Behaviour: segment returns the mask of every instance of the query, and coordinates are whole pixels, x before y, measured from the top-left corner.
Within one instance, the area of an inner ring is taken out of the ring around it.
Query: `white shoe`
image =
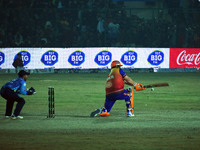
[[[11,116],[5,116],[6,119],[10,119]]]
[[[127,108],[127,117],[133,117],[134,115],[135,114],[131,112],[133,112],[133,108]]]
[[[131,111],[130,111],[128,112],[127,113],[127,117],[134,117],[134,113],[133,115]]]
[[[23,119],[23,116],[16,116],[12,115],[11,117],[13,120],[18,119]]]
[[[23,116],[17,116],[17,119],[23,119]]]

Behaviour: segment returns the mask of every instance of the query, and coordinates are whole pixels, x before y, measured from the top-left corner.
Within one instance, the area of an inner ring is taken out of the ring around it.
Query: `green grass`
[[[90,112],[103,106],[105,98],[105,85],[107,74],[102,73],[96,74],[82,74],[31,74],[27,83],[27,87],[33,86],[36,90],[38,94],[31,96],[24,96],[26,103],[21,113],[25,118],[22,120],[8,120],[3,118],[6,101],[0,96],[0,127],[0,145],[1,149],[49,149],[67,149],[71,150],[80,149],[107,149],[111,150],[132,149],[177,149],[200,149],[200,88],[200,73],[127,73],[133,80],[143,84],[167,82],[171,85],[169,87],[155,88],[154,92],[149,89],[142,91],[134,92],[135,110],[135,118],[126,118],[125,101],[117,101],[114,106],[109,117],[105,118],[89,118]],[[48,99],[48,86],[54,86],[55,90],[55,102],[56,118],[52,119],[46,119],[48,106],[47,107]],[[0,75],[0,86],[17,76],[9,74],[7,75]]]

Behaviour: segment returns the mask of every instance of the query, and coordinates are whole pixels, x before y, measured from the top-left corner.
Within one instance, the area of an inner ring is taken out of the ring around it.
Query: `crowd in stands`
[[[124,2],[114,2],[111,0],[16,0],[0,0],[0,47],[106,47],[110,46],[125,47],[200,47],[200,26],[199,22],[200,18],[200,12],[196,12],[196,8],[200,8],[198,4],[191,3],[190,7],[195,9],[185,11],[178,6],[174,9],[170,4],[172,3],[166,1],[163,9],[158,9],[152,10],[152,15],[155,11],[159,11],[159,16],[153,17],[150,19],[141,18],[136,15],[129,13],[124,5]]]

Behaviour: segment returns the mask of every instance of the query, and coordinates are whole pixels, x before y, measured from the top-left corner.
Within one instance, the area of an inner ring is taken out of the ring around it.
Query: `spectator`
[[[24,69],[24,65],[21,57],[22,57],[20,53],[19,54],[18,52],[17,57],[14,61],[12,65],[15,67],[16,71],[17,74],[19,71]]]
[[[5,36],[5,32],[3,28],[3,27],[0,26],[0,47],[2,47],[4,42],[2,41],[4,40],[3,37]]]
[[[108,25],[108,35],[109,45],[111,46],[115,46],[115,45],[117,42],[117,37],[118,39],[120,25],[114,21],[111,21]]]
[[[45,38],[41,38],[40,45],[42,47],[46,47],[48,43],[48,40]]]
[[[59,1],[58,4],[57,8],[63,8],[63,5],[61,1]]]
[[[53,26],[50,21],[46,21],[44,31],[43,29],[43,33],[42,38],[45,39],[46,45],[48,44],[49,46],[53,46],[54,44],[55,39],[54,38],[54,32],[55,34],[53,27]]]
[[[92,9],[94,7],[95,1],[93,0],[88,0],[87,4],[88,8]]]
[[[17,47],[18,45],[18,47],[23,45],[23,37],[19,31],[14,35],[14,42]]]
[[[101,17],[98,18],[97,30],[98,34],[98,38],[99,44],[97,45],[103,46],[105,34],[105,23],[104,25],[105,22],[103,18]]]

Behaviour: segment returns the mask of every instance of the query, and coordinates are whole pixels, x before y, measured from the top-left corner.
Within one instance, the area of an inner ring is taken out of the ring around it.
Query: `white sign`
[[[169,48],[122,48],[102,47],[96,48],[4,48],[0,49],[0,69],[9,69],[14,68],[12,64],[18,53],[21,53],[23,62],[26,69],[39,69],[54,68],[56,69],[63,68],[92,69],[98,68],[102,69],[106,68],[110,68],[110,65],[113,60],[118,60],[122,62],[124,68],[169,68]]]

